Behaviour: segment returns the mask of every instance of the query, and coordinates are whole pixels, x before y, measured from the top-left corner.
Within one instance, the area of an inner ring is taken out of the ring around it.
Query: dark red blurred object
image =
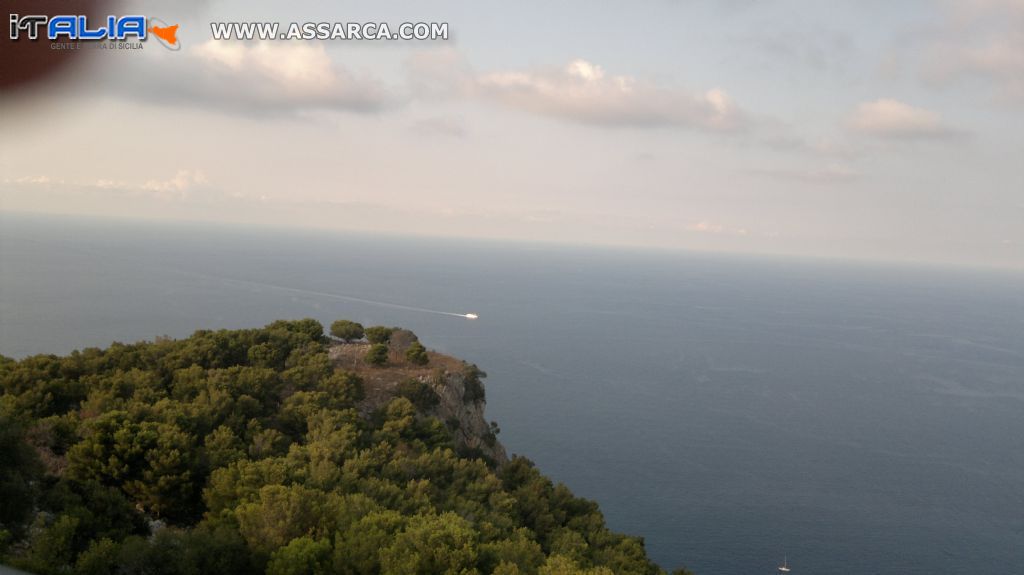
[[[82,50],[51,50],[51,43],[45,37],[35,41],[23,37],[17,41],[11,40],[9,30],[10,23],[9,14],[34,15],[82,14],[92,18],[102,18],[108,14],[108,8],[114,3],[101,0],[8,0],[2,3],[6,10],[3,14],[3,29],[0,33],[0,90],[4,92],[34,84],[43,80],[57,77],[82,58]]]

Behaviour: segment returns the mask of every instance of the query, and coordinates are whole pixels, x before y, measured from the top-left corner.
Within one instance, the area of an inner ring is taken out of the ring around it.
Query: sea
[[[685,566],[702,575],[769,575],[785,559],[794,574],[1024,574],[1024,274],[1012,271],[451,239],[437,239],[201,224],[136,222],[6,213],[0,217],[0,354],[16,358],[165,336],[185,337],[197,329],[258,327],[280,318],[347,319],[413,329],[429,347],[473,362],[487,372],[487,416],[500,424],[500,439],[510,452],[527,456],[548,476],[599,503],[612,529],[643,537],[651,557],[666,569]],[[451,314],[479,314],[475,321]]]

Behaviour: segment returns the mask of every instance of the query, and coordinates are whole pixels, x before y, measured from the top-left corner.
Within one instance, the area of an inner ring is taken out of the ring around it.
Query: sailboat
[[[788,573],[792,570],[788,567],[788,561],[786,557],[784,557],[784,561],[783,564],[778,567],[778,571],[782,573]]]

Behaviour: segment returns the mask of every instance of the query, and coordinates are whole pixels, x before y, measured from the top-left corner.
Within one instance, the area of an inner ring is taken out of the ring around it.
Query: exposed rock
[[[390,350],[399,357],[403,357],[405,353],[412,344],[418,341],[418,337],[412,331],[400,328],[396,328],[392,333],[389,342]]]
[[[335,343],[330,348],[330,356],[336,367],[354,372],[364,380],[365,397],[358,406],[364,417],[385,406],[398,395],[399,384],[411,378],[429,385],[441,401],[425,413],[446,423],[454,438],[456,449],[465,452],[478,452],[500,465],[508,461],[507,453],[484,416],[485,404],[482,384],[479,380],[483,373],[473,366],[457,359],[434,352],[428,352],[429,363],[421,367],[404,360],[404,355],[391,350],[388,364],[378,367],[368,365],[364,358],[370,346],[365,343]]]

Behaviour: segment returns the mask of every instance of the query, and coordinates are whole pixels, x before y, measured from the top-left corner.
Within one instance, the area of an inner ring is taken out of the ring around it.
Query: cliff
[[[85,349],[66,356],[42,355],[15,360],[0,356],[0,452],[6,460],[0,471],[0,563],[40,575],[137,573],[245,575],[303,573],[403,573],[654,575],[663,572],[647,558],[641,539],[610,532],[596,503],[575,497],[567,487],[550,481],[524,457],[508,458],[484,416],[483,373],[470,363],[426,350],[411,331],[377,326],[364,329],[370,344],[328,340],[319,321],[277,321],[261,329],[198,331],[190,337]],[[332,331],[362,342],[363,326],[349,322]]]
[[[452,433],[458,451],[465,454],[481,453],[499,466],[508,462],[507,454],[484,415],[486,402],[480,380],[483,375],[476,367],[461,360],[433,351],[427,351],[428,361],[425,365],[416,365],[406,360],[405,353],[409,340],[406,332],[398,331],[391,339],[387,364],[380,366],[369,365],[364,359],[371,345],[364,342],[347,343],[335,340],[329,348],[330,357],[335,367],[357,374],[363,381],[365,396],[357,405],[363,417],[370,417],[374,411],[383,408],[394,398],[402,395],[402,383],[412,380],[428,386],[436,395],[439,401],[435,405],[422,409],[422,415],[442,420]]]

